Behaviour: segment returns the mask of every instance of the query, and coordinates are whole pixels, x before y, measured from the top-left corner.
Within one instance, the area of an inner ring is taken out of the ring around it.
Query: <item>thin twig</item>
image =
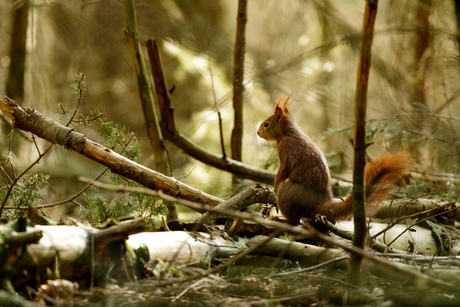
[[[14,168],[11,157],[13,153],[12,152],[11,147],[12,149],[12,144],[13,134],[15,130],[14,127],[11,131],[10,135],[8,151],[8,162],[9,162],[13,177],[14,178],[16,179],[16,176]],[[0,217],[1,215],[1,209],[0,211]]]
[[[2,173],[5,178],[7,185],[12,184],[12,181],[8,174],[4,168],[0,166],[0,169]]]
[[[2,212],[9,197],[15,185],[16,185],[20,178],[21,178],[34,166],[39,163],[39,162],[43,156],[45,156],[52,147],[54,145],[52,144],[42,153],[44,154],[40,154],[38,158],[18,176],[17,176],[9,187],[7,191],[0,207],[0,217],[2,214]]]
[[[447,264],[451,264],[453,265],[460,266],[460,256],[427,256],[412,254],[396,254],[380,253],[376,253],[376,255],[389,258],[400,259],[405,259],[413,261],[426,262],[436,263],[447,262]]]
[[[79,92],[77,105],[74,109],[74,111],[72,115],[69,120],[68,125],[66,125],[66,126],[70,125],[73,121],[74,117],[75,117],[80,105],[83,92],[83,88],[85,80],[85,74],[83,73],[79,73],[77,77],[78,79],[78,88]]]
[[[37,159],[18,176],[15,175],[13,164],[10,160],[14,180],[9,187],[3,200],[0,206],[0,217],[8,199],[13,190],[15,186],[22,177],[45,156],[53,146],[54,144],[49,145],[45,151],[41,154],[38,146],[35,141],[35,139],[33,136],[33,140],[39,155]],[[80,90],[79,95],[79,101],[74,111],[74,115],[75,115],[79,107],[82,94],[82,90]],[[13,132],[16,128],[13,128],[11,134],[9,149],[9,153],[11,150],[11,145]],[[68,127],[72,122],[73,115],[72,118],[70,118],[65,126]],[[17,207],[13,209],[19,209]]]
[[[218,272],[223,269],[231,265],[237,261],[243,258],[250,253],[256,250],[267,243],[269,241],[273,238],[281,234],[283,230],[279,229],[277,229],[271,233],[266,239],[259,242],[250,247],[236,256],[225,262],[217,266],[212,269],[207,271],[207,275],[213,274]]]
[[[391,242],[386,245],[390,246],[393,243],[407,231],[412,228],[412,227],[416,225],[432,218],[443,214],[447,212],[456,210],[456,207],[445,212],[441,212],[431,216],[429,216],[418,221],[408,227],[392,240]]]
[[[209,15],[208,26],[208,59],[209,69],[211,80],[211,88],[213,95],[214,104],[218,117],[218,121],[220,136],[220,140],[222,152],[222,157],[225,161],[227,157],[226,154],[224,141],[222,123],[222,119],[221,114],[219,108],[217,104],[216,92],[215,91],[214,78],[212,69],[211,52],[210,54],[211,47],[210,49],[211,41],[211,17],[212,15],[211,2],[208,0]]]
[[[35,209],[40,209],[49,208],[64,204],[71,202],[77,204],[75,205],[83,206],[75,201],[75,199],[79,197],[82,194],[89,188],[93,185],[89,184],[88,184],[78,192],[72,196],[64,200],[48,204],[46,204],[34,206]],[[130,138],[128,140],[124,145],[120,153],[121,154],[123,154],[126,149],[132,141],[134,138],[134,134],[131,134]],[[97,181],[111,169],[107,168],[99,174],[93,181]],[[27,210],[27,207],[9,207],[7,206],[3,208],[6,209],[12,209]]]
[[[431,209],[419,212],[409,215],[400,217],[395,221],[390,224],[385,228],[371,237],[370,236],[371,241],[383,233],[394,227],[394,226],[398,224],[402,221],[408,219],[412,219],[418,217],[422,215],[428,214],[431,212],[439,210],[441,208],[433,208]],[[430,216],[426,217],[429,218],[433,217],[453,211],[457,209],[456,207],[449,210],[441,212],[437,214]],[[449,203],[443,206],[451,205],[451,203]]]
[[[282,276],[287,276],[289,275],[301,273],[321,268],[330,264],[341,261],[347,259],[349,259],[349,255],[345,255],[347,256],[343,256],[333,259],[324,262],[310,267],[298,270],[280,273],[270,275],[265,278],[270,278]]]
[[[34,135],[32,133],[32,139],[37,151],[40,156],[40,153],[41,155],[40,150],[37,143]]]
[[[174,302],[192,288],[198,285],[203,282],[208,280],[207,276],[206,278],[201,279],[197,281],[183,290],[183,291],[173,298],[172,299],[171,301]]]

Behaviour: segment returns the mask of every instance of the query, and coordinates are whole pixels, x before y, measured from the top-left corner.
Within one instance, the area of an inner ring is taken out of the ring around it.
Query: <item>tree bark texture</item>
[[[6,93],[8,96],[23,102],[24,98],[24,75],[25,69],[26,47],[28,23],[28,18],[30,5],[29,0],[20,1],[22,5],[14,12],[13,23],[13,28],[11,32],[11,47],[9,56],[11,61],[10,63],[9,74],[6,86]]]
[[[146,44],[150,62],[153,77],[160,110],[161,119],[160,120],[160,125],[162,129],[167,129],[169,133],[176,134],[177,132],[174,120],[174,109],[167,86],[167,85],[162,62],[157,40],[153,40],[149,39]]]
[[[243,94],[244,88],[243,84],[244,78],[244,64],[245,42],[245,31],[247,20],[247,0],[239,0],[238,3],[237,28],[234,55],[233,88],[233,98],[234,120],[234,126],[231,139],[232,159],[239,161],[242,161],[242,149],[243,127]]]
[[[366,194],[364,177],[364,173],[366,160],[366,121],[367,99],[368,83],[371,61],[371,50],[373,38],[374,27],[378,4],[378,0],[367,0],[365,10],[362,31],[363,35],[361,43],[359,63],[357,77],[357,81],[355,107],[355,129],[353,183],[353,189],[354,201],[353,205],[354,225],[354,234],[353,245],[360,248],[364,248],[367,234],[365,206],[366,202],[365,196]],[[348,278],[350,282],[357,282],[359,279],[359,274],[361,269],[362,257],[356,254],[352,254],[350,258],[350,265],[348,273]]]

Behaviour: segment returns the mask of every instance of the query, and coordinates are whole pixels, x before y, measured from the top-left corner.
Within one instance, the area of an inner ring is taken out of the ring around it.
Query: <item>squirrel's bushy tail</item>
[[[412,167],[412,162],[408,153],[406,152],[399,152],[394,154],[386,154],[367,164],[365,170],[366,192],[366,204],[367,210],[370,206],[374,206],[384,200],[387,194],[391,189],[393,185],[404,173],[406,171]],[[333,202],[325,206],[319,213],[326,216],[331,221],[347,219],[352,215],[353,195],[351,194],[346,199],[341,202]],[[368,211],[367,214],[372,213]]]

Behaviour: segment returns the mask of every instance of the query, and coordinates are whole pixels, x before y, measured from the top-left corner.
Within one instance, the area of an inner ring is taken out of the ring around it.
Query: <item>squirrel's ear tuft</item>
[[[279,100],[276,106],[275,113],[278,117],[280,117],[284,114],[288,114],[289,112],[290,103],[292,99],[292,94],[288,95],[290,96],[282,96]]]

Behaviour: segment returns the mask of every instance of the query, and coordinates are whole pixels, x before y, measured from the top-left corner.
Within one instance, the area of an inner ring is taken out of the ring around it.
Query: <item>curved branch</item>
[[[203,148],[197,145],[178,131],[175,125],[173,113],[174,113],[171,98],[167,89],[167,84],[164,75],[161,59],[156,41],[152,40],[147,40],[147,46],[152,72],[155,82],[155,86],[158,97],[161,118],[160,125],[162,129],[163,137],[168,140],[181,149],[187,154],[199,161],[225,171],[229,172],[242,178],[248,179],[267,184],[273,184],[276,173],[250,166],[238,161],[208,152]]]
[[[192,157],[202,162],[217,168],[231,173],[237,175],[242,178],[250,179],[255,181],[267,184],[273,184],[275,176],[274,172],[256,168],[238,161],[229,158],[225,159],[218,155],[208,152],[203,148],[194,143],[189,139],[180,133],[172,134],[165,130],[163,130],[164,137],[180,148],[186,153]]]

